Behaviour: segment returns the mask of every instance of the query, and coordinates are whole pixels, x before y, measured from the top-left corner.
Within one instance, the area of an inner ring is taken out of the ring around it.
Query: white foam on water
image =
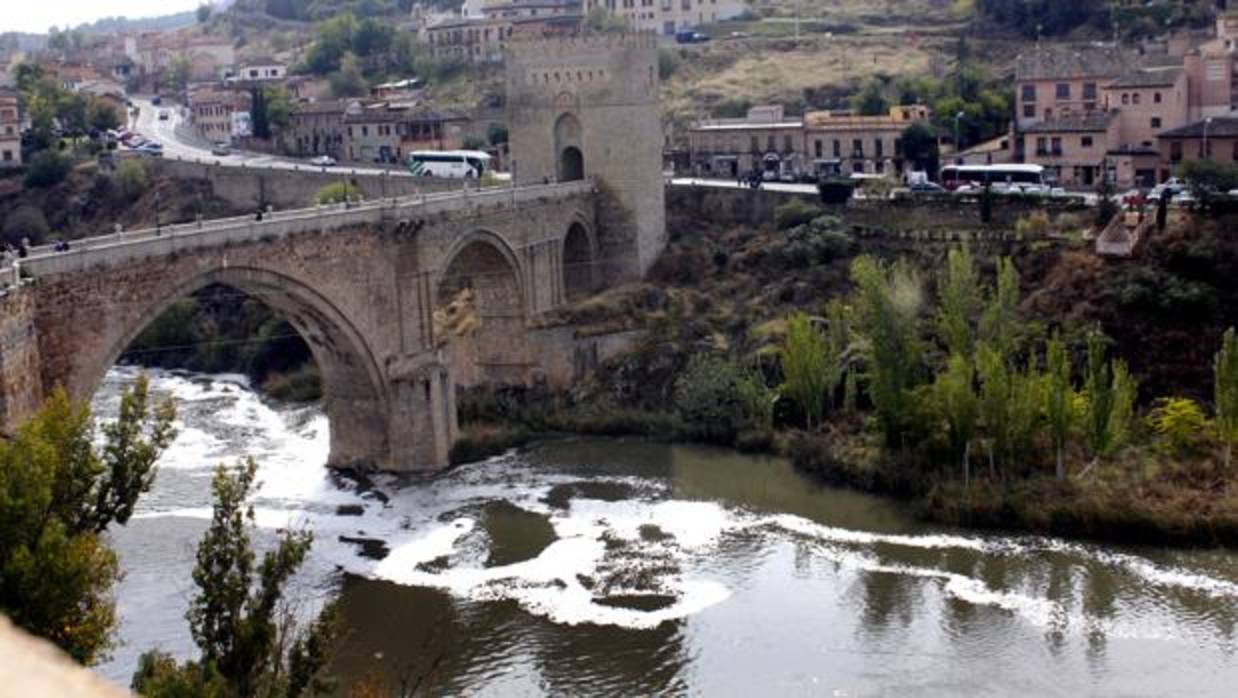
[[[763,534],[815,541],[815,554],[855,573],[885,573],[939,581],[943,593],[969,603],[1006,609],[1038,627],[1102,628],[1118,637],[1173,637],[1173,633],[1150,624],[1069,616],[1060,605],[1031,591],[996,591],[977,578],[931,567],[879,562],[871,550],[878,545],[928,550],[963,549],[986,555],[1020,556],[1058,551],[1087,564],[1122,570],[1151,585],[1238,598],[1238,583],[1156,563],[1138,556],[1053,539],[941,534],[909,535],[875,533],[830,526],[789,514],[754,514],[712,502],[665,499],[666,485],[631,476],[586,478],[532,470],[511,454],[457,469],[439,480],[407,487],[395,478],[378,476],[374,485],[390,497],[387,504],[332,482],[324,469],[329,443],[327,419],[320,411],[273,406],[260,400],[241,377],[203,377],[151,370],[152,387],[188,405],[181,414],[208,408],[214,422],[255,436],[244,447],[260,464],[254,501],[257,525],[269,529],[309,527],[315,534],[314,555],[359,576],[444,590],[464,600],[513,600],[529,612],[563,624],[593,623],[646,629],[668,620],[683,618],[725,601],[732,593],[724,583],[698,573],[697,557],[715,552],[725,536],[761,529]],[[468,508],[498,500],[548,517],[557,538],[533,559],[497,567],[430,564],[474,546],[478,522]],[[600,580],[611,566],[640,566],[643,559],[660,563],[653,589],[609,588],[606,594],[656,594],[675,598],[669,607],[648,611],[597,604],[602,592],[580,580]],[[242,452],[207,426],[187,422],[160,464],[164,469],[213,469],[222,454]],[[624,483],[647,495],[614,502],[574,497],[565,511],[541,501],[554,486],[583,481]],[[135,518],[181,517],[210,520],[210,507],[164,504],[162,511],[142,510]],[[340,541],[341,536],[382,541],[390,552],[380,561],[364,557],[356,544]],[[628,543],[639,555],[615,558],[606,541]],[[123,385],[138,375],[136,369],[115,369],[108,382]],[[640,536],[643,526],[655,526],[669,537],[646,541]],[[333,510],[340,504],[361,505],[360,516],[339,516]]]

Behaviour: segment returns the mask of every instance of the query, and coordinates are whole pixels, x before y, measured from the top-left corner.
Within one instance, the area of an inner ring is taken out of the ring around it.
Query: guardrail
[[[458,210],[470,206],[501,204],[514,206],[552,196],[565,198],[593,191],[593,183],[587,181],[486,190],[478,192],[455,192],[401,197],[351,204],[335,204],[263,214],[262,221],[250,216],[236,217],[117,233],[74,241],[69,250],[57,251],[50,244],[32,248],[28,257],[21,261],[22,268],[36,277],[81,271],[93,265],[142,257],[161,256],[189,250],[268,238],[277,238],[312,230],[330,229],[394,219]]]

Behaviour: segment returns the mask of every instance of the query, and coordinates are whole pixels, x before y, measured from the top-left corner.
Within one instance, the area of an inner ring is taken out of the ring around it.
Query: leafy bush
[[[1161,448],[1171,455],[1184,455],[1197,450],[1203,440],[1210,431],[1210,424],[1203,410],[1196,401],[1186,398],[1175,397],[1158,399],[1155,407],[1146,419],[1147,424],[1158,437]]]
[[[30,244],[40,244],[49,231],[49,225],[41,209],[31,205],[23,205],[17,209],[4,220],[3,232],[0,238],[4,243],[15,245],[19,244],[24,237],[29,239]]]
[[[1015,230],[1018,234],[1026,236],[1041,236],[1045,235],[1050,231],[1052,226],[1048,214],[1044,211],[1039,209],[1021,217],[1016,221]]]
[[[660,79],[665,80],[669,79],[677,69],[679,65],[679,58],[675,51],[665,47],[658,49],[658,70]]]
[[[71,161],[54,150],[45,150],[36,154],[31,160],[24,180],[25,186],[43,188],[53,186],[63,181],[72,167]]]
[[[673,400],[681,431],[689,438],[727,445],[733,444],[741,431],[768,429],[772,413],[772,394],[758,376],[745,373],[732,361],[724,357],[706,354],[696,354],[675,383]]]
[[[467,150],[483,150],[487,144],[486,140],[482,137],[469,134],[462,139],[462,147]]]
[[[321,188],[316,195],[315,201],[320,204],[332,204],[345,202],[346,200],[357,201],[361,198],[360,190],[354,185],[348,182],[334,182]]]
[[[794,268],[800,268],[815,264],[823,264],[851,254],[854,244],[850,235],[838,229],[839,220],[831,216],[819,216],[808,223],[795,227],[787,233],[785,245],[781,249],[781,254],[787,266]]]
[[[794,198],[778,206],[775,210],[775,219],[778,229],[784,230],[805,224],[821,215],[821,210],[816,206],[800,198]]]
[[[118,168],[116,176],[120,191],[125,198],[131,201],[141,196],[147,189],[149,182],[149,175],[146,165],[141,160],[133,159],[123,160]]]
[[[1188,160],[1180,167],[1180,173],[1191,189],[1193,196],[1207,206],[1217,196],[1238,188],[1238,164],[1222,162],[1217,160]]]

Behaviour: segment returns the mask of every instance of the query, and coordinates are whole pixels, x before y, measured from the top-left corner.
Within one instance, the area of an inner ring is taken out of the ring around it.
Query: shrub
[[[64,180],[71,168],[72,164],[69,159],[52,150],[45,150],[36,154],[32,159],[27,170],[24,182],[26,187],[33,187],[44,188],[56,185]]]
[[[15,245],[21,242],[22,238],[28,238],[31,244],[40,244],[49,231],[49,226],[41,209],[31,205],[22,205],[4,220],[2,238],[3,242]]]
[[[849,254],[853,251],[853,239],[846,233],[837,229],[839,223],[837,218],[830,216],[819,216],[807,224],[795,227],[787,233],[785,246],[780,251],[786,265],[794,268],[826,263]]]
[[[1192,399],[1176,397],[1158,399],[1155,407],[1146,419],[1147,424],[1158,437],[1160,446],[1170,455],[1181,455],[1197,450],[1201,442],[1210,431],[1210,423],[1200,405]]]
[[[742,430],[768,428],[772,413],[771,393],[757,376],[745,374],[732,360],[717,355],[699,354],[692,358],[675,383],[674,404],[681,430],[687,437],[713,443],[732,445]]]
[[[658,70],[660,79],[665,80],[669,79],[677,69],[679,65],[679,59],[674,50],[662,46],[658,51]]]
[[[466,135],[462,141],[462,147],[467,150],[483,150],[487,144],[485,139],[476,135]]]
[[[360,191],[356,186],[348,182],[341,181],[332,183],[324,186],[318,192],[315,199],[318,204],[330,204],[341,203],[347,200],[356,201],[361,199]]]
[[[816,206],[800,198],[794,198],[778,206],[775,210],[775,219],[778,229],[783,230],[806,224],[821,215],[821,210]]]
[[[124,161],[119,165],[116,176],[120,191],[125,198],[131,201],[141,196],[147,189],[149,182],[149,177],[147,167],[141,160],[129,159]]]
[[[1042,236],[1048,234],[1051,228],[1051,222],[1047,213],[1042,210],[1036,210],[1016,220],[1015,230],[1018,234],[1026,236]]]

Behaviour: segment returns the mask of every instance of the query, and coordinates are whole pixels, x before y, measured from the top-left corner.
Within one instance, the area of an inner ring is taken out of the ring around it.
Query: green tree
[[[1122,360],[1106,361],[1103,339],[1098,331],[1089,332],[1087,343],[1087,369],[1084,386],[1085,408],[1084,420],[1086,441],[1094,459],[1108,458],[1125,444],[1129,436],[1131,421],[1134,415],[1135,383]]]
[[[901,149],[901,157],[912,163],[916,170],[928,173],[930,177],[936,178],[939,169],[940,158],[937,135],[932,126],[922,122],[916,122],[904,129],[899,142]]]
[[[343,203],[347,201],[359,201],[361,197],[361,192],[356,186],[348,182],[342,181],[331,183],[322,187],[317,193],[315,199],[315,203],[326,205],[330,204]]]
[[[272,131],[286,128],[291,121],[292,105],[287,91],[281,87],[269,87],[263,89],[263,100],[266,112],[266,119]]]
[[[118,421],[101,426],[101,441],[88,406],[74,404],[62,389],[56,389],[42,408],[10,441],[0,442],[0,609],[24,629],[50,640],[79,662],[91,664],[105,655],[116,620],[111,588],[120,576],[116,556],[102,536],[108,526],[127,523],[139,498],[153,483],[156,461],[174,436],[172,403],[152,404],[144,377],[122,395]]]
[[[121,118],[116,109],[102,100],[96,99],[90,101],[88,118],[90,129],[101,132],[113,129],[118,129],[122,124]]]
[[[1010,258],[1003,256],[998,259],[996,286],[994,292],[982,314],[979,331],[980,338],[994,349],[1007,361],[1018,350],[1018,321],[1017,312],[1020,293],[1018,272]]]
[[[121,193],[127,200],[132,201],[140,197],[146,190],[149,184],[149,175],[146,164],[140,160],[134,159],[127,159],[122,161],[117,169],[116,180]]]
[[[201,657],[179,665],[164,653],[154,651],[143,654],[131,684],[134,691],[151,698],[190,696],[216,696],[231,698],[292,698],[330,688],[319,676],[330,658],[329,650],[338,631],[335,610],[329,607],[308,628],[297,625],[281,608],[287,583],[306,558],[313,540],[309,531],[286,531],[277,545],[257,566],[249,532],[254,526],[254,508],[245,502],[253,486],[258,466],[249,458],[233,470],[220,466],[211,482],[214,499],[212,522],[198,548],[193,578],[198,590],[186,615]]]
[[[1075,416],[1074,399],[1075,393],[1071,380],[1071,366],[1066,347],[1056,333],[1048,343],[1046,357],[1047,384],[1044,393],[1044,412],[1048,422],[1055,449],[1055,476],[1060,481],[1065,479],[1064,455],[1066,444]]]
[[[210,19],[212,12],[212,6],[208,3],[204,2],[197,7],[196,12],[196,19],[199,24],[205,24]]]
[[[675,381],[673,403],[681,428],[689,438],[728,445],[733,444],[740,432],[761,427],[769,408],[759,402],[768,403],[768,394],[758,376],[746,372],[726,357],[709,354],[696,354]]]
[[[341,57],[339,69],[329,75],[328,79],[333,96],[338,97],[358,97],[366,95],[369,90],[368,84],[362,72],[357,57],[350,52]]]
[[[980,382],[980,417],[990,442],[990,472],[996,474],[995,460],[1005,467],[1014,466],[1030,452],[1042,405],[1042,379],[1030,365],[1024,373],[1015,369],[1004,354],[987,344],[978,345],[976,360]]]
[[[803,413],[809,429],[815,428],[824,416],[829,395],[836,389],[837,357],[830,355],[829,344],[825,336],[806,315],[797,313],[787,319],[787,333],[781,353],[781,359],[784,381],[780,391],[794,402]],[[832,360],[835,366],[828,365]]]
[[[912,410],[912,391],[921,376],[922,347],[919,335],[923,302],[922,284],[917,273],[903,261],[888,266],[866,255],[852,261],[851,277],[855,287],[856,329],[862,337],[867,369],[866,376],[869,395],[888,445],[902,445]]]
[[[1225,463],[1227,470],[1232,466],[1232,445],[1238,438],[1238,338],[1235,334],[1235,330],[1231,327],[1224,334],[1221,348],[1214,358],[1214,399],[1218,434],[1225,445]]]
[[[865,83],[852,99],[852,107],[858,114],[868,116],[879,116],[888,114],[891,104],[885,93],[886,91],[884,84],[880,80],[873,79]]]
[[[970,485],[970,447],[975,431],[979,410],[979,402],[974,389],[974,371],[971,360],[955,353],[949,357],[945,370],[938,374],[931,388],[932,401],[936,411],[947,425],[947,439],[952,456],[961,465],[965,485]]]
[[[939,307],[936,318],[938,334],[949,353],[970,357],[974,350],[975,336],[973,325],[980,303],[980,286],[974,260],[968,248],[960,247],[948,250],[945,271],[938,278]]]
[[[251,89],[251,117],[252,131],[255,138],[268,139],[272,136],[271,125],[267,108],[267,96],[265,88],[255,87]]]
[[[1186,398],[1162,398],[1157,400],[1155,406],[1147,418],[1147,423],[1158,438],[1160,447],[1170,455],[1181,456],[1195,452],[1209,430],[1210,424],[1201,406],[1193,400]]]
[[[45,150],[35,154],[29,164],[24,179],[24,186],[34,188],[45,188],[53,186],[63,181],[72,168],[72,162],[68,158],[53,150]]]
[[[164,84],[168,87],[178,92],[186,89],[192,73],[192,65],[188,56],[184,54],[179,54],[172,57],[166,69]]]

